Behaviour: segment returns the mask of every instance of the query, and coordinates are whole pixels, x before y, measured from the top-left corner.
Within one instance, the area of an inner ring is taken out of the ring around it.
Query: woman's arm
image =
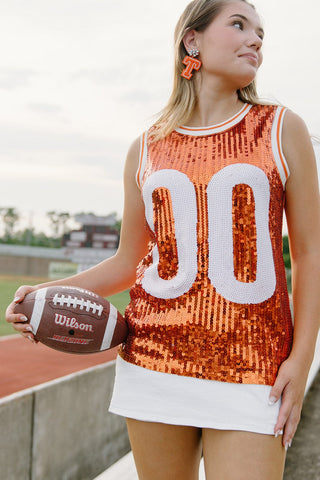
[[[144,207],[140,191],[136,183],[135,177],[138,165],[140,142],[138,138],[132,145],[128,153],[124,174],[124,189],[125,195],[124,208],[119,247],[115,255],[90,269],[73,276],[59,280],[37,285],[33,287],[21,286],[16,293],[16,301],[23,298],[28,291],[40,288],[45,286],[60,285],[67,285],[84,288],[93,291],[102,296],[108,296],[124,290],[128,288],[134,283],[136,274],[136,267],[147,251],[147,246],[150,239],[145,222]],[[20,316],[13,314],[14,302],[9,305],[6,315],[7,321],[13,324],[14,328],[26,336],[30,336],[30,332],[24,332],[25,326],[21,321]]]
[[[275,432],[284,429],[284,445],[289,444],[295,433],[300,417],[308,373],[313,359],[315,346],[320,323],[320,204],[318,178],[314,151],[307,128],[302,120],[296,115],[289,111],[285,117],[283,133],[283,150],[289,166],[290,174],[286,187],[286,213],[289,237],[292,269],[292,285],[294,320],[294,330],[292,351],[288,359],[282,365],[270,396],[278,400],[282,393],[282,404]]]

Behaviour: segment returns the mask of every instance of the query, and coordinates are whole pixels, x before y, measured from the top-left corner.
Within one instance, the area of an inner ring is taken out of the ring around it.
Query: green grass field
[[[45,279],[34,278],[16,277],[8,277],[0,276],[0,336],[8,335],[12,334],[17,333],[5,320],[5,312],[8,305],[12,300],[15,292],[19,286],[25,284],[32,285],[44,282]],[[129,301],[129,294],[127,291],[110,297],[108,299],[122,314],[125,308]]]

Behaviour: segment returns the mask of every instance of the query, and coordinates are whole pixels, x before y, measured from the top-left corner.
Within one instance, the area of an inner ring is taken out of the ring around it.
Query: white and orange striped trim
[[[282,149],[282,134],[284,117],[287,110],[287,107],[278,107],[276,113],[273,124],[271,136],[273,153],[284,188],[287,180],[289,178],[290,174],[289,168]]]
[[[245,117],[252,107],[253,106],[249,104],[245,104],[238,113],[224,122],[223,123],[211,126],[198,128],[194,127],[190,127],[184,126],[178,128],[175,130],[179,133],[195,136],[211,135],[212,134],[220,133],[236,125]]]
[[[139,162],[137,171],[136,176],[136,183],[141,190],[142,186],[142,181],[146,164],[147,160],[148,152],[147,142],[148,132],[146,131],[141,135],[140,140],[140,149]]]

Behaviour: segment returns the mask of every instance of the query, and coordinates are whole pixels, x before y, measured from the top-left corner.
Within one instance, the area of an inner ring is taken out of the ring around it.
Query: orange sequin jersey
[[[286,182],[289,172],[281,147],[281,129],[285,109],[273,106],[244,106],[240,113],[221,125],[200,129],[181,127],[162,140],[153,142],[144,135],[138,179],[141,185],[150,237],[149,253],[138,266],[136,283],[130,291],[131,301],[125,311],[130,333],[120,352],[123,359],[138,366],[161,372],[234,383],[273,385],[280,365],[289,355],[292,342],[292,325],[282,251],[282,223]]]

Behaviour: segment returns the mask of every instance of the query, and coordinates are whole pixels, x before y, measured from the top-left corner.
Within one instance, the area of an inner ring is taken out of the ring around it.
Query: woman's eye
[[[239,20],[238,20],[234,22],[233,21],[233,26],[234,26],[240,29],[241,30],[243,30],[244,26],[243,28],[243,22]]]

